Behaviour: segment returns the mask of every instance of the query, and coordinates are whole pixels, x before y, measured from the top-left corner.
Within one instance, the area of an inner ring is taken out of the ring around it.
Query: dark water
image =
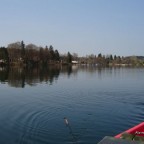
[[[95,144],[106,135],[113,136],[143,121],[144,121],[144,68],[101,68],[85,66],[81,66],[75,67],[55,67],[36,69],[18,69],[14,68],[8,69],[4,69],[0,68],[0,144],[55,144],[59,143],[64,144]],[[67,117],[70,126],[66,126],[64,122],[64,117]]]

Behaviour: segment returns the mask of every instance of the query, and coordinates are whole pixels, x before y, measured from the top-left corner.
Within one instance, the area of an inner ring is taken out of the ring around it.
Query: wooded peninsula
[[[93,54],[84,56],[83,57],[79,57],[77,53],[70,54],[72,53],[68,52],[65,54],[60,54],[59,51],[54,49],[52,45],[43,47],[39,46],[34,45],[36,44],[31,44],[25,45],[23,41],[19,42],[15,42],[10,44],[9,43],[7,47],[0,47],[0,65],[1,67],[8,66],[21,66],[26,67],[39,66],[58,65],[82,64],[88,64],[100,66],[144,66],[144,56],[128,56],[126,57],[109,54],[110,55],[104,55],[100,53],[97,55]]]

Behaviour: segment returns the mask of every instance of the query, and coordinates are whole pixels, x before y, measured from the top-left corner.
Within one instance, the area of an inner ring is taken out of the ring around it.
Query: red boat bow
[[[133,134],[134,135],[143,136],[144,138],[144,122],[141,123],[127,130],[126,131],[115,136],[115,138],[120,138],[121,137],[123,133]]]

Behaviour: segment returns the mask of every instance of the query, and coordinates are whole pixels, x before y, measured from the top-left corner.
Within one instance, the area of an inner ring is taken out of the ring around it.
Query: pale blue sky
[[[109,54],[114,54],[122,56],[135,55],[144,55],[144,0],[0,0],[0,46],[6,46],[10,43],[19,41],[24,40],[25,44],[33,43],[39,46],[53,45],[54,49],[58,49],[59,53],[76,52],[80,56],[88,54],[96,54],[101,53],[106,55]]]

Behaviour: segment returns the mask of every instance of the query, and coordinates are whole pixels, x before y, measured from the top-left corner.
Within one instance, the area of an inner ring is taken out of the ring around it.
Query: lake
[[[111,68],[99,68],[95,66],[88,66],[85,65],[81,66],[71,66],[40,68],[26,69],[10,68],[8,69],[0,68],[0,144],[79,144],[95,144],[101,140],[105,136],[114,136],[123,131],[131,127],[144,121],[144,68],[129,68],[123,67]],[[67,118],[69,125],[66,125],[64,118]]]

